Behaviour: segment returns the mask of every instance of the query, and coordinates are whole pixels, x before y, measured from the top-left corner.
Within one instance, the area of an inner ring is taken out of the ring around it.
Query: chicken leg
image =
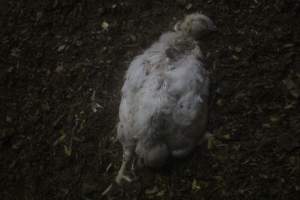
[[[117,176],[115,180],[118,185],[120,185],[123,179],[124,180],[128,182],[132,182],[132,179],[126,175],[125,174],[126,169],[128,164],[132,159],[133,154],[133,150],[125,149],[124,148],[123,155],[122,163]]]
[[[121,185],[122,180],[124,180],[128,182],[132,182],[132,179],[128,177],[125,173],[128,163],[132,160],[133,150],[125,149],[123,149],[123,157],[121,166],[117,176],[115,179],[115,183],[116,181],[117,185]],[[108,194],[112,189],[114,186],[115,185],[111,184],[106,188],[106,190],[102,192],[102,196],[104,196]]]

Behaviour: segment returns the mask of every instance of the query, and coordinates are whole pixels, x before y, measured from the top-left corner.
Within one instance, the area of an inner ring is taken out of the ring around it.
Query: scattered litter
[[[53,144],[53,146],[55,146],[63,141],[64,141],[65,137],[66,139],[66,135],[64,132]]]
[[[64,145],[64,151],[67,156],[71,156],[72,152],[72,148],[70,147],[66,147],[68,146]]]
[[[158,188],[159,187],[155,186],[151,189],[146,189],[145,192],[146,195],[152,195],[158,192]]]
[[[105,172],[106,170],[106,173],[111,169],[112,165],[112,163],[109,163],[108,167],[107,165]]]
[[[201,188],[200,184],[199,186],[196,179],[194,179],[192,183],[192,190],[195,191],[199,191]]]
[[[91,106],[92,110],[94,113],[98,111],[99,109],[103,109],[104,107],[98,103],[97,103],[95,99],[96,97],[95,98],[96,94],[96,92],[94,89],[91,97]]]

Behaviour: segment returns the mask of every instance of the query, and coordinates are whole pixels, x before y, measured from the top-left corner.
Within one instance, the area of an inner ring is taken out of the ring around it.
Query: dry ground
[[[0,176],[0,199],[31,199],[80,199],[84,200],[105,199],[234,199],[298,199],[300,191],[300,117],[299,113],[300,79],[300,36],[300,3],[296,0],[205,0],[160,0],[100,0],[52,0],[39,1],[27,0],[14,1],[8,0],[0,3]],[[156,40],[161,33],[170,29],[176,20],[187,14],[196,11],[201,11],[212,17],[219,29],[220,34],[210,41],[210,55],[208,60],[212,81],[209,125],[207,129],[216,136],[209,144],[198,148],[195,153],[183,161],[174,161],[164,170],[157,172],[140,171],[140,180],[122,190],[116,190],[107,197],[101,197],[101,193],[113,179],[121,163],[121,146],[114,139],[121,85],[124,73],[131,59]]]

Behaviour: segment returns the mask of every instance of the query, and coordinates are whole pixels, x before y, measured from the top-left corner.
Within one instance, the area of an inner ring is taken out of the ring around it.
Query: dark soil
[[[15,1],[9,0],[0,2],[0,171],[0,200],[13,199],[81,199],[85,200],[102,199],[231,199],[298,199],[300,194],[300,116],[299,112],[300,82],[300,4],[298,0],[247,0],[243,1],[233,0],[167,0],[163,1],[151,0],[100,0],[63,0],[43,1],[23,0]],[[193,155],[182,161],[172,161],[165,170],[155,172],[143,170],[139,172],[139,180],[102,197],[101,192],[113,181],[121,162],[122,150],[120,144],[114,141],[121,87],[125,71],[133,57],[154,42],[162,32],[170,30],[175,22],[186,14],[199,10],[214,19],[220,33],[209,41],[209,52],[208,65],[210,69],[212,81],[209,124],[208,129],[215,137],[210,140],[209,144],[198,148]]]

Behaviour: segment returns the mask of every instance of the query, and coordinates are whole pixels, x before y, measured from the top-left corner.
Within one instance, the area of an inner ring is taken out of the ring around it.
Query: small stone
[[[36,21],[40,21],[41,17],[42,19],[43,13],[44,12],[39,11],[38,13],[37,11],[36,17]]]
[[[218,99],[216,103],[218,106],[223,106],[223,104],[224,104],[222,99]]]
[[[135,35],[130,35],[130,38],[132,42],[135,42],[137,39]]]
[[[60,45],[57,50],[59,52],[63,51],[66,47],[66,45],[62,44],[64,45]]]
[[[104,8],[101,7],[100,9],[99,7],[97,11],[99,15],[102,15],[104,12],[105,11]]]
[[[159,197],[164,196],[165,192],[164,190],[163,190],[159,192],[155,195]]]
[[[274,123],[280,121],[280,117],[276,115],[272,115],[271,117],[270,115],[270,121]]]
[[[15,57],[19,57],[20,55],[21,50],[18,48],[13,48],[10,53],[11,56]]]
[[[229,139],[231,138],[230,134],[226,134],[222,136],[224,137],[223,138],[228,140]]]
[[[12,67],[12,66],[8,68],[7,71],[8,73],[9,71],[9,73],[13,71],[14,67]]]
[[[186,6],[187,11],[188,10],[190,10],[191,9],[193,5],[190,3]]]
[[[63,65],[61,64],[60,64],[56,67],[55,72],[59,73],[63,71],[64,69]]]
[[[83,42],[81,40],[77,40],[75,44],[77,45],[75,46],[81,46]]]
[[[239,57],[235,55],[234,55],[231,57],[235,60],[239,60]]]
[[[12,118],[10,116],[6,116],[6,122],[11,123],[12,122]]]
[[[242,50],[242,48],[240,47],[235,47],[235,51],[238,53],[240,53]]]
[[[105,21],[103,21],[101,27],[102,25],[102,29],[106,31],[108,30],[109,26],[109,24]]]

